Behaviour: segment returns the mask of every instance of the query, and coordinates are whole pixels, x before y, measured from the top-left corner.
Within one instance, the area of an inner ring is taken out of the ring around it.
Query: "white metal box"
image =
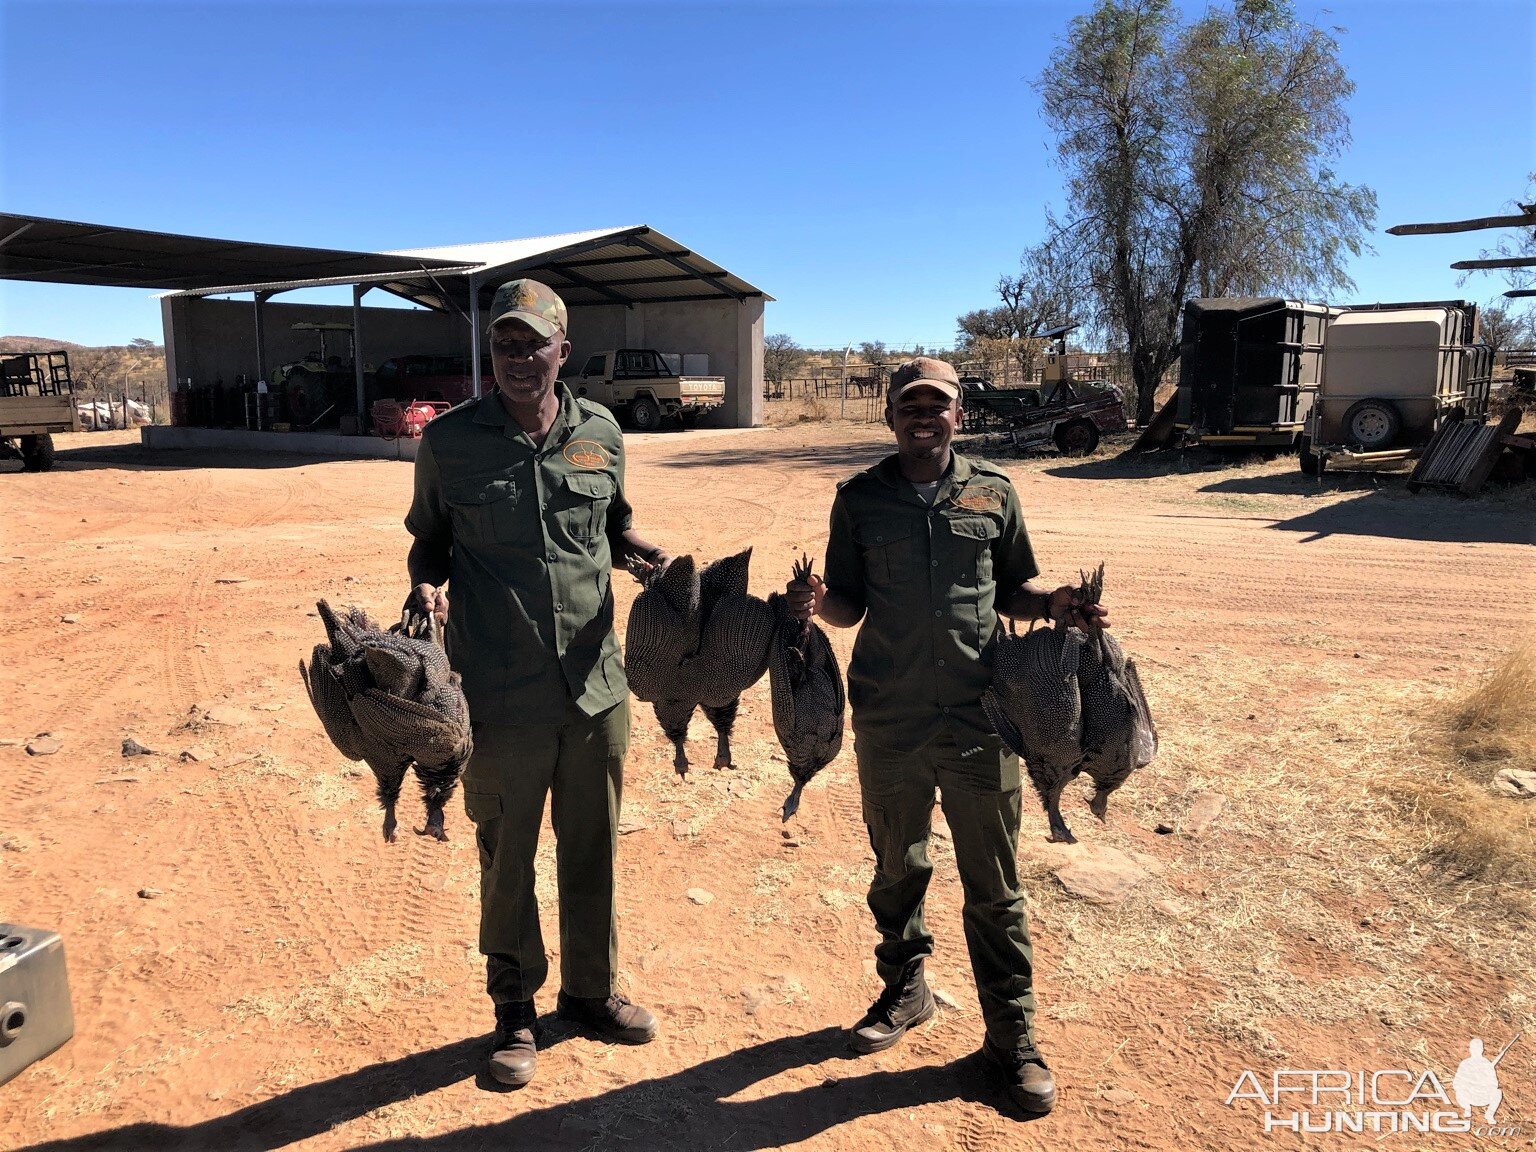
[[[0,923],[0,1084],[4,1084],[34,1062],[54,1052],[73,1036],[74,1028],[62,940],[56,932]]]

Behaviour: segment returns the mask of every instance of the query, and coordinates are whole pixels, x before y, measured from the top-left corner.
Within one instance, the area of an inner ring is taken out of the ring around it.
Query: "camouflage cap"
[[[504,284],[497,289],[493,300],[488,327],[492,327],[505,320],[520,320],[545,338],[568,330],[567,308],[561,297],[548,286],[534,279],[518,279]]]
[[[918,357],[901,363],[891,375],[888,395],[891,403],[895,403],[905,391],[920,386],[931,387],[953,399],[961,398],[961,387],[954,367],[947,362],[929,357]]]

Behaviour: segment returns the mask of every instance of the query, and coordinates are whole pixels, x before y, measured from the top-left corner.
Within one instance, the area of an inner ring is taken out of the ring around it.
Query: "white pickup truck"
[[[683,376],[673,374],[662,354],[650,349],[618,349],[590,354],[578,373],[563,379],[574,395],[591,399],[608,407],[620,421],[642,431],[655,431],[667,419],[676,419],[681,426],[690,427],[699,415],[723,406],[725,397],[725,378],[717,376]]]

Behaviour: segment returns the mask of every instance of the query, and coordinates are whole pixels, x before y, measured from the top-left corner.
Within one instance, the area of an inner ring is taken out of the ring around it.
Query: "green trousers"
[[[569,702],[559,723],[506,725],[474,724],[474,752],[462,778],[466,810],[475,825],[481,866],[480,950],[487,958],[487,992],[496,1004],[530,1000],[547,979],[548,967],[535,892],[535,860],[546,795],[551,795],[551,822],[555,837],[559,912],[561,989],[573,997],[607,997],[613,990],[616,956],[614,865],[622,784],[622,768],[628,745],[629,718],[627,701],[590,718]]]
[[[1032,1047],[1034,1010],[1032,951],[1016,864],[1021,802],[1019,760],[990,735],[976,747],[964,748],[946,731],[916,750],[891,748],[856,730],[855,748],[864,814],[877,867],[867,898],[882,940],[875,949],[879,974],[889,984],[910,961],[932,955],[933,940],[924,923],[924,897],[934,868],[926,851],[936,790],[940,793],[962,885],[964,932],[987,1033],[998,1048]]]

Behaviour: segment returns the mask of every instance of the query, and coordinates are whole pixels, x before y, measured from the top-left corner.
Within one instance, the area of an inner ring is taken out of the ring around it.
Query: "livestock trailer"
[[[1322,382],[1301,447],[1301,468],[1306,474],[1319,475],[1330,461],[1369,465],[1399,462],[1416,457],[1444,423],[1465,419],[1485,421],[1492,375],[1492,349],[1477,341],[1477,306],[1464,300],[1350,307],[1331,323],[1325,343]]]
[[[1340,310],[1325,305],[1275,298],[1194,298],[1185,305],[1180,350],[1180,374],[1175,410],[1175,429],[1185,444],[1199,444],[1220,449],[1260,449],[1290,451],[1298,445],[1318,392],[1326,331]]]

